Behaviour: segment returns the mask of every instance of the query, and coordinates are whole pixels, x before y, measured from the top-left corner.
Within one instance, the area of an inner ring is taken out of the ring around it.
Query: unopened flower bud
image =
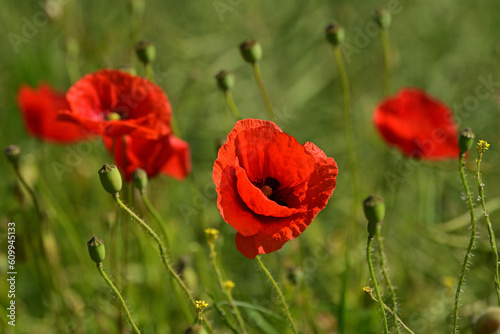
[[[9,161],[11,163],[17,168],[19,164],[19,159],[21,151],[18,145],[10,145],[6,147],[4,151],[5,155]]]
[[[113,195],[117,194],[121,190],[122,186],[122,179],[118,168],[114,165],[109,164],[105,163],[102,168],[98,171],[101,183],[105,190],[109,193]]]
[[[137,56],[141,62],[145,65],[147,65],[154,61],[156,54],[156,50],[154,44],[148,41],[142,40],[135,45],[135,49]]]
[[[466,128],[460,132],[459,141],[458,143],[461,154],[466,152],[472,147],[474,140],[475,136],[471,129],[470,128]]]
[[[374,195],[371,195],[363,201],[363,206],[365,215],[368,221],[368,232],[370,237],[373,237],[376,233],[376,229],[378,228],[378,224],[382,222],[385,214],[385,206],[384,202],[382,198]]]
[[[332,23],[326,27],[325,31],[327,40],[334,46],[337,46],[344,42],[345,37],[345,34],[344,29],[342,25],[336,22]]]
[[[500,307],[490,307],[481,315],[473,321],[473,325],[472,334],[494,334],[499,332],[500,326]]]
[[[105,249],[104,242],[95,236],[93,236],[87,243],[89,254],[92,260],[97,264],[99,264],[103,262],[105,257]]]
[[[133,181],[135,188],[142,192],[146,190],[148,182],[148,177],[146,171],[140,168],[139,168],[134,171],[133,176]]]
[[[184,333],[187,334],[205,334],[207,333],[203,326],[198,324],[196,324],[187,328]]]
[[[387,9],[383,8],[379,8],[373,12],[373,15],[374,19],[381,28],[387,28],[390,26],[391,20],[391,14]]]
[[[246,62],[253,64],[259,61],[262,57],[262,48],[259,42],[255,40],[247,40],[245,41],[239,45],[240,50],[243,57]]]
[[[227,71],[223,70],[219,71],[221,72],[218,72],[216,76],[215,76],[218,87],[224,92],[230,90],[234,87],[235,81],[234,75]]]

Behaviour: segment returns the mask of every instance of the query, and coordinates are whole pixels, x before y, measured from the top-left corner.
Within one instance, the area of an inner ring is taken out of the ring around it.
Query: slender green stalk
[[[141,191],[141,198],[146,206],[146,207],[151,214],[154,218],[159,226],[162,232],[167,249],[168,249],[169,245],[169,241],[168,234],[165,223],[159,214],[152,205],[147,196],[145,191]]]
[[[375,273],[373,267],[373,265],[371,257],[371,248],[373,240],[373,236],[369,236],[368,238],[366,250],[366,254],[370,275],[373,282],[374,288],[380,308],[382,313],[383,319],[384,329],[384,333],[387,334],[389,333],[387,320],[385,312],[384,304],[382,300]]]
[[[242,119],[242,118],[232,96],[232,94],[230,90],[226,90],[224,93],[225,99],[229,108],[232,113],[234,117],[237,121]]]
[[[149,63],[144,65],[146,74],[146,78],[153,83],[156,83],[153,70],[151,64]]]
[[[470,259],[473,249],[475,245],[476,231],[476,226],[475,215],[472,198],[468,184],[465,176],[464,167],[464,161],[465,153],[461,153],[459,159],[459,171],[461,180],[465,190],[466,195],[470,213],[471,229],[471,234],[468,247],[466,252],[462,266],[455,296],[455,300],[453,316],[453,328],[452,333],[458,333],[458,315],[459,303],[460,295],[462,291],[462,287],[465,280],[465,276],[468,269],[470,263]]]
[[[386,97],[391,94],[391,88],[390,86],[392,67],[391,47],[387,28],[381,28],[380,36],[383,52],[383,95]]]
[[[358,199],[356,164],[356,156],[355,152],[352,128],[351,115],[350,98],[349,83],[342,56],[340,46],[336,44],[333,49],[342,91],[343,101],[344,135],[348,153],[349,165],[349,171],[352,179],[351,184],[352,200],[350,217],[355,221]],[[356,225],[353,220],[350,236],[347,237],[347,244],[345,258],[345,268],[342,286],[341,297],[339,311],[339,333],[345,333],[345,317],[347,309],[347,291],[349,284],[349,277],[351,270],[351,252],[355,230],[354,229]]]
[[[261,71],[260,70],[260,66],[258,62],[254,62],[253,65],[254,74],[258,85],[262,96],[271,121],[274,122],[276,121],[273,109],[272,104],[268,95],[262,79]]]
[[[391,282],[387,271],[386,260],[384,249],[383,242],[380,231],[380,228],[377,228],[376,232],[376,236],[379,247],[378,246],[379,252],[380,264],[383,276],[386,283],[390,291],[394,325],[397,333],[400,333],[398,322],[396,318],[398,310],[397,300],[394,287]]]
[[[390,308],[382,301],[384,309],[387,311],[396,318],[400,325],[408,332],[412,334],[416,334],[396,315],[391,308]],[[376,302],[378,302],[378,300],[373,294],[370,288],[369,287],[365,287],[363,290]]]
[[[196,302],[188,288],[178,274],[174,270],[169,262],[168,258],[167,251],[160,238],[152,228],[124,204],[120,199],[118,193],[113,196],[116,203],[124,210],[137,222],[143,227],[146,231],[156,242],[158,246],[160,253],[162,261],[167,270],[175,280],[188,298],[191,303],[195,308]],[[209,330],[210,333],[213,333],[213,330],[208,322],[204,319],[203,319],[205,327]]]
[[[256,259],[259,265],[262,270],[266,275],[271,282],[281,301],[287,317],[292,328],[294,333],[297,334],[298,332],[290,312],[283,294],[277,283],[269,271],[265,266],[261,260],[259,254],[256,258]]]
[[[104,271],[102,267],[102,263],[97,264],[97,268],[100,274],[114,293],[122,307],[123,310],[134,332],[140,334],[140,332],[135,323],[126,304],[126,303],[122,296],[116,287],[112,282]]]
[[[239,310],[235,303],[234,299],[230,290],[224,286],[222,274],[217,263],[216,258],[217,254],[215,250],[215,244],[212,242],[209,243],[210,251],[211,264],[216,274],[219,285],[226,297],[229,301],[233,311],[237,320],[242,333],[247,333],[245,325],[243,319]]]
[[[31,198],[37,214],[39,221],[42,222],[43,218],[38,199],[34,191],[29,185],[26,181],[25,179],[20,172],[19,168],[16,166],[14,168],[16,175],[23,186],[28,192]]]
[[[476,176],[478,183],[478,188],[480,200],[483,212],[487,223],[487,227],[489,235],[490,245],[495,257],[495,270],[494,272],[495,288],[499,305],[500,305],[500,288],[499,265],[499,257],[494,234],[489,214],[486,208],[484,197],[484,184],[482,178],[482,174],[480,170],[480,166],[482,159],[482,155],[483,153],[478,150],[477,169]]]

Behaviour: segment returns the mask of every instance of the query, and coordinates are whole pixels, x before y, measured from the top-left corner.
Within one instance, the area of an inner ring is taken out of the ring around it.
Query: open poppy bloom
[[[144,78],[139,77],[117,70],[111,70],[107,69],[86,75],[72,86],[66,95],[70,108],[60,115],[60,119],[72,121],[80,125],[89,131],[105,136],[118,137],[128,134],[140,137],[154,139],[170,133],[171,108],[167,97],[161,88]]]
[[[308,142],[302,145],[293,137],[285,133],[273,122],[251,119],[237,121],[226,142],[220,149],[213,168],[213,178],[218,196],[217,205],[222,216],[237,232],[235,241],[238,250],[245,256],[252,259],[256,256],[278,250],[288,241],[300,235],[326,205],[335,188],[338,171],[337,165],[333,158],[327,157],[322,150],[312,143]]]
[[[402,89],[397,96],[386,99],[377,108],[374,115],[374,122],[379,132],[387,143],[400,149],[405,155],[416,158],[435,160],[459,157],[458,136],[458,128],[448,107],[439,101],[429,96],[424,92],[414,88],[410,89]]]
[[[30,135],[35,136],[48,141],[59,143],[70,143],[90,138],[90,134],[77,124],[62,121],[57,119],[59,111],[68,109],[69,105],[64,94],[59,93],[53,90],[50,86],[44,84],[35,89],[26,86],[22,86],[19,91],[17,98],[19,107],[22,113],[25,125]]]
[[[148,139],[126,135],[122,138],[113,139],[105,136],[104,141],[107,149],[114,157],[114,161],[123,173],[124,178],[129,182],[132,178],[133,174],[136,169],[141,168],[146,171],[148,177],[153,177],[160,173],[176,178],[180,180],[184,179],[191,170],[191,163],[190,152],[188,143],[172,135],[166,135],[156,139]]]

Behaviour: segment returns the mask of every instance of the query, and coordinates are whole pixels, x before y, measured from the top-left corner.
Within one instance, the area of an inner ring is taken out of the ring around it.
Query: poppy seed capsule
[[[135,45],[135,48],[136,54],[139,60],[145,65],[147,65],[154,61],[156,54],[156,50],[154,44],[148,41],[142,40]]]
[[[365,215],[368,221],[368,232],[370,237],[372,237],[376,234],[376,230],[379,223],[381,223],[384,217],[385,213],[385,206],[384,202],[382,198],[374,195],[371,195],[363,201],[363,206]]]
[[[134,171],[133,176],[133,181],[135,188],[142,192],[146,190],[148,182],[148,177],[146,171],[140,168],[139,168]]]
[[[379,8],[373,12],[373,15],[374,19],[378,25],[382,28],[387,28],[390,26],[391,22],[391,14],[387,9],[383,8]]]
[[[118,169],[115,165],[107,164],[106,162],[98,172],[102,186],[107,192],[113,195],[117,194],[121,190],[122,186],[122,179],[120,173]]]
[[[97,264],[99,264],[103,262],[105,257],[105,248],[103,240],[100,239],[95,236],[93,236],[87,243],[89,254],[92,260]]]
[[[344,29],[342,25],[336,22],[333,22],[326,27],[325,31],[327,40],[334,46],[340,45],[344,41],[345,37],[345,34]]]
[[[471,129],[470,128],[466,128],[460,132],[459,141],[458,143],[460,151],[462,154],[466,152],[472,147],[474,140],[475,136]]]
[[[224,92],[231,90],[234,87],[235,81],[234,75],[229,72],[225,70],[220,70],[222,71],[218,72],[216,76],[215,76],[218,87]]]
[[[478,318],[473,321],[473,326],[472,330],[473,334],[493,334],[498,333],[498,329],[500,329],[500,307],[490,307],[482,314]]]
[[[260,44],[257,40],[247,40],[242,43],[239,46],[242,56],[246,62],[253,64],[259,61],[262,57],[262,48]]]
[[[4,151],[5,155],[9,161],[11,163],[17,168],[19,163],[19,159],[21,151],[18,145],[8,145]]]

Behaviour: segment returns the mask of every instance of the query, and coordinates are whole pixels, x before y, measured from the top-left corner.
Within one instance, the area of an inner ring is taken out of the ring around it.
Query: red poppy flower
[[[269,253],[278,250],[288,241],[300,235],[326,205],[335,188],[338,169],[334,158],[328,158],[315,144],[308,142],[302,145],[293,137],[285,133],[273,122],[250,119],[238,121],[228,136],[227,141],[220,149],[213,168],[213,178],[218,196],[217,206],[222,216],[237,232],[235,241],[239,251],[248,258],[254,258],[259,254]]]
[[[402,89],[397,96],[386,99],[377,108],[374,115],[374,122],[381,135],[389,144],[397,147],[410,157],[434,160],[450,158],[458,158],[459,154],[458,141],[458,128],[453,119],[453,115],[446,105],[417,89]]]
[[[120,137],[127,134],[153,139],[166,135],[170,133],[171,108],[167,97],[161,88],[146,79],[116,70],[102,70],[86,75],[72,86],[66,95],[70,108],[60,116],[61,119],[74,121],[91,132],[111,137]]]
[[[62,121],[57,119],[59,111],[70,108],[65,95],[54,91],[48,85],[44,84],[37,88],[33,89],[27,86],[22,86],[19,91],[17,98],[20,109],[21,110],[25,125],[31,135],[41,138],[41,139],[58,143],[70,143],[86,139],[91,135],[78,125]]]
[[[144,169],[149,177],[156,176],[159,172],[181,180],[185,178],[191,169],[190,151],[188,143],[172,135],[163,136],[157,139],[149,139],[126,135],[124,137],[115,139],[108,137],[104,137],[105,144],[109,152],[113,154],[115,162],[123,173],[125,180],[131,181],[133,173],[138,167]]]

